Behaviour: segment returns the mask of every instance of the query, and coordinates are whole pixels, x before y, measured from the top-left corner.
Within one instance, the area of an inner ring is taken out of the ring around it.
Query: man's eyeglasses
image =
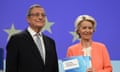
[[[32,13],[27,16],[30,16],[39,17],[41,15],[43,17],[47,16],[46,15],[42,13],[41,14],[39,13],[33,13],[35,14]]]

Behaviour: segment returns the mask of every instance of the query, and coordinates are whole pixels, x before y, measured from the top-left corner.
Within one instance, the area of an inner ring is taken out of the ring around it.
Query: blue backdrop
[[[92,16],[96,19],[97,23],[96,32],[94,33],[93,40],[101,42],[105,44],[106,44],[107,47],[110,55],[111,60],[120,60],[120,53],[119,55],[120,47],[120,43],[119,45],[120,37],[120,31],[119,33],[120,25],[120,17],[120,10],[119,6],[120,2],[119,0],[1,0],[0,3],[0,47],[5,49],[7,42],[8,41],[10,36],[16,32],[20,32],[18,31],[23,30],[28,26],[26,19],[26,13],[30,5],[37,3],[44,7],[47,15],[48,25],[44,30],[44,33],[53,38],[56,42],[57,52],[59,59],[61,59],[65,57],[66,55],[67,48],[71,45],[76,43],[80,41],[76,40],[75,41],[75,37],[70,33],[73,32],[74,32],[74,22],[77,16],[81,15],[82,14],[87,14]],[[4,56],[5,58],[5,54],[4,52]]]

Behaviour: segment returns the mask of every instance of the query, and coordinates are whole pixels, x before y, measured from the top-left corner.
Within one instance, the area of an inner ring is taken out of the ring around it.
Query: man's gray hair
[[[32,9],[35,8],[41,8],[43,7],[38,4],[34,4],[30,6],[27,12],[27,16],[30,16],[31,12]]]

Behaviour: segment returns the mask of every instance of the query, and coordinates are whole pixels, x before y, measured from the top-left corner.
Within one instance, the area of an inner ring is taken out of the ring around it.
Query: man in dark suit
[[[39,5],[35,5],[37,4],[33,5],[32,5],[28,11],[27,15],[27,19],[29,26],[26,30],[20,33],[13,35],[10,39],[7,45],[7,49],[6,66],[6,72],[58,72],[58,61],[56,51],[55,44],[54,40],[48,37],[41,32],[42,28],[46,25],[45,24],[46,17],[44,9]],[[37,39],[36,34],[40,40],[38,40],[42,43],[41,44],[40,43],[38,47],[36,39],[36,37]],[[42,47],[39,47],[40,46]]]

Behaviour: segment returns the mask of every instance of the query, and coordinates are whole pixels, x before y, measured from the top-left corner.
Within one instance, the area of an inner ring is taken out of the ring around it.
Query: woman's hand
[[[86,72],[96,72],[94,68],[88,68]]]

